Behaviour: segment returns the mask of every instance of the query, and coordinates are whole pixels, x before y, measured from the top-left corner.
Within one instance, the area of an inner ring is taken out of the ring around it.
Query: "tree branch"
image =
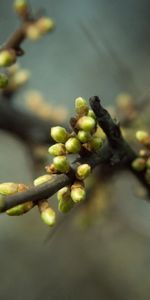
[[[105,164],[109,165],[113,163],[122,166],[127,167],[138,179],[147,189],[150,195],[150,187],[145,180],[144,176],[132,170],[130,165],[133,159],[138,156],[136,154],[123,138],[119,126],[115,123],[114,123],[111,117],[105,109],[101,106],[100,101],[98,97],[91,97],[90,102],[91,106],[94,111],[97,118],[99,124],[106,134],[109,143],[105,142],[99,152],[90,154],[80,158],[71,164],[72,169],[71,173],[67,175],[65,174],[55,175],[52,181],[46,183],[36,187],[34,187],[25,192],[19,193],[6,197],[4,203],[1,203],[1,211],[3,212],[10,208],[28,201],[34,201],[35,203],[40,200],[49,198],[61,188],[67,185],[72,183],[75,179],[74,172],[79,162],[81,163],[87,163],[91,165],[92,169],[101,164]],[[117,159],[114,158],[117,157]]]

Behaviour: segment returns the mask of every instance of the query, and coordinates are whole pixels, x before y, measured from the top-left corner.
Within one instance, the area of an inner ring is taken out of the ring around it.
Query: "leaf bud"
[[[67,187],[64,187],[58,191],[57,196],[59,202],[58,207],[59,211],[63,213],[66,213],[73,207],[74,203],[71,198],[71,194],[70,187],[66,186]]]
[[[150,134],[149,136],[148,132],[144,131],[137,131],[136,133],[136,137],[137,139],[140,143],[145,145],[150,144]]]
[[[76,125],[78,129],[80,129],[86,131],[91,131],[95,128],[96,124],[95,120],[91,117],[87,116],[84,116],[82,117],[78,120]]]
[[[27,1],[25,0],[15,0],[14,3],[14,8],[17,13],[17,14],[21,15],[27,12],[28,8]]]
[[[34,205],[32,201],[28,201],[28,202],[18,205],[12,208],[7,210],[6,213],[10,216],[17,216],[22,215],[26,213],[33,208]]]
[[[80,180],[84,180],[87,176],[88,177],[91,172],[91,166],[88,164],[81,164],[81,165],[77,167],[76,173],[76,177]]]
[[[49,146],[48,152],[52,155],[56,156],[61,155],[65,155],[66,154],[66,150],[65,145],[61,143],[56,143],[58,144],[55,144],[50,147]]]
[[[53,176],[48,174],[44,174],[46,175],[43,175],[39,177],[34,180],[34,186],[38,186],[38,185],[46,183],[48,181],[49,181],[53,180]]]
[[[89,109],[87,104],[86,100],[81,97],[79,97],[75,99],[75,109],[77,114],[81,116],[84,115],[86,115],[87,114]]]
[[[75,137],[70,137],[72,138],[69,138],[65,144],[65,147],[68,153],[72,153],[76,154],[74,153],[79,153],[81,149],[81,144],[79,140]]]
[[[57,170],[58,171],[62,173],[68,173],[70,168],[70,166],[66,156],[56,156],[53,160],[53,161],[54,166]]]
[[[77,136],[81,143],[84,143],[89,141],[91,137],[90,133],[86,131],[80,130],[79,129]]]
[[[16,59],[16,55],[14,50],[10,49],[11,50],[2,50],[0,53],[0,67],[8,67],[12,65],[14,62],[15,64]]]
[[[51,130],[51,137],[58,143],[64,143],[66,142],[68,138],[68,134],[65,128],[64,128],[60,126],[55,126],[57,127],[52,127]]]
[[[29,24],[26,28],[26,37],[31,40],[34,41],[38,40],[41,36],[41,34],[39,30],[36,25],[37,24]]]
[[[5,195],[10,195],[18,192],[18,184],[16,183],[12,183],[9,182],[5,183],[1,183],[0,186],[0,194]]]
[[[48,32],[53,30],[55,26],[55,25],[54,21],[50,18],[46,17],[41,17],[36,23],[36,25],[39,30],[41,34],[44,34]]]
[[[132,167],[135,171],[139,171],[139,172],[144,170],[146,165],[146,163],[144,158],[136,158],[136,159],[132,161]]]
[[[93,110],[89,110],[87,116],[89,116],[95,119],[96,121],[96,117],[95,114]]]
[[[54,210],[49,206],[48,201],[44,200],[43,200],[39,202],[38,205],[40,213],[41,218],[43,222],[47,225],[51,227],[51,226],[55,225],[56,221],[56,214]]]
[[[86,194],[85,189],[82,183],[78,182],[75,182],[71,187],[71,197],[73,201],[74,202],[76,203],[81,202],[85,200]]]
[[[100,149],[102,145],[102,139],[98,137],[92,137],[92,138],[89,143],[90,143],[91,149],[91,150],[96,151]]]

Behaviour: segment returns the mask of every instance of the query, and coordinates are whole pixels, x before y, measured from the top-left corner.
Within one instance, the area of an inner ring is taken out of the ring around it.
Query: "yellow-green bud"
[[[58,207],[59,211],[63,213],[66,213],[73,207],[74,203],[71,198],[71,194],[70,187],[66,187],[68,186],[64,187],[58,191],[57,196],[59,202]]]
[[[87,116],[84,116],[80,118],[77,123],[77,128],[85,131],[91,131],[95,128],[96,124],[95,120],[91,117]]]
[[[62,173],[68,173],[68,172],[70,168],[69,163],[66,156],[57,156],[53,159],[53,163],[55,167],[57,170],[58,171]]]
[[[147,169],[145,174],[145,178],[148,184],[150,185],[150,169]]]
[[[50,18],[45,17],[41,17],[36,23],[36,25],[39,30],[42,34],[44,34],[54,29],[55,25],[54,21]]]
[[[26,0],[15,0],[14,3],[14,8],[18,14],[22,14],[22,13],[26,12],[28,7],[27,2]]]
[[[6,211],[6,213],[10,216],[18,216],[26,213],[34,207],[32,206],[34,206],[32,201],[29,201],[23,204],[18,205]]]
[[[51,208],[46,200],[42,200],[44,201],[40,201],[38,204],[39,209],[41,218],[45,224],[51,227],[52,226],[56,223],[56,215],[55,211]]]
[[[7,78],[6,74],[0,74],[0,89],[6,88],[8,84],[8,76]]]
[[[44,175],[43,175],[39,177],[34,180],[34,186],[37,186],[44,183],[48,181],[51,181],[53,179],[53,175],[46,174]]]
[[[136,133],[136,137],[139,142],[145,145],[146,144],[150,142],[150,134],[149,136],[148,132],[144,131],[137,131]]]
[[[66,186],[64,187],[57,192],[57,197],[58,201],[64,201],[69,199],[70,197],[70,192],[71,194],[70,189],[70,187]]]
[[[92,139],[90,141],[91,150],[96,151],[100,149],[102,145],[102,141],[101,138],[97,137],[92,137]]]
[[[54,145],[50,147],[49,146],[48,152],[52,155],[56,156],[61,155],[65,155],[66,154],[66,150],[65,145],[61,143],[58,143]]]
[[[82,131],[84,130],[79,130],[77,135],[79,140],[80,140],[81,143],[84,143],[89,141],[91,137],[90,133],[88,132]]]
[[[6,67],[11,66],[14,62],[15,64],[16,59],[16,55],[14,50],[4,50],[0,52],[0,67]]]
[[[75,109],[77,114],[80,115],[86,115],[88,112],[88,106],[86,100],[81,97],[77,97],[79,98],[76,98],[75,103]]]
[[[146,162],[146,166],[149,170],[150,168],[150,157],[149,157]]]
[[[81,149],[81,145],[80,141],[76,138],[74,137],[70,137],[72,138],[69,138],[65,144],[65,147],[68,153],[72,153],[76,154],[74,153],[79,153]]]
[[[96,117],[95,114],[93,110],[89,110],[88,115],[89,116],[95,119],[96,121]]]
[[[146,165],[145,159],[143,158],[136,158],[132,163],[132,167],[134,170],[139,171],[139,172],[144,170]]]
[[[76,203],[81,202],[85,199],[86,195],[85,189],[82,187],[75,187],[77,188],[72,188],[71,193],[71,197],[73,201],[74,202]]]
[[[7,182],[9,183],[4,183],[0,184],[0,194],[5,195],[10,195],[18,192],[18,184],[14,183],[11,183]]]
[[[26,37],[33,41],[34,41],[38,40],[41,36],[41,34],[39,30],[36,25],[37,24],[31,24],[27,26],[26,31]]]
[[[91,168],[90,165],[86,164],[81,164],[83,165],[78,166],[76,172],[76,176],[79,180],[83,180],[87,177],[88,177],[91,172]]]
[[[68,138],[68,134],[65,128],[58,126],[54,127],[52,127],[51,130],[51,137],[58,143],[64,143],[66,142]]]

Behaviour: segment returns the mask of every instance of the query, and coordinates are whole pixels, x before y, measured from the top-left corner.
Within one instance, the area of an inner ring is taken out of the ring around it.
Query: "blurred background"
[[[36,208],[23,217],[13,218],[4,215],[0,216],[0,263],[1,267],[0,276],[1,280],[0,291],[0,299],[30,299],[35,300],[42,299],[61,299],[65,300],[86,299],[113,299],[118,300],[149,299],[150,287],[150,204],[137,198],[134,194],[136,183],[128,174],[122,174],[119,178],[113,180],[111,203],[108,211],[102,212],[89,227],[82,226],[78,220],[78,214],[68,214],[52,235],[49,228],[43,225],[37,213]],[[146,0],[111,1],[107,0],[54,0],[30,0],[34,12],[43,11],[56,21],[56,30],[35,43],[26,41],[23,46],[27,54],[20,59],[21,65],[31,71],[31,78],[27,86],[17,94],[16,104],[23,109],[24,97],[27,90],[36,89],[42,92],[46,100],[56,106],[63,105],[67,107],[70,115],[73,110],[75,97],[82,96],[88,99],[91,95],[99,95],[103,100],[103,105],[113,105],[119,92],[127,92],[134,96],[137,101],[149,92],[150,72],[149,53],[150,49],[149,36],[150,20],[149,16],[150,2]],[[28,183],[32,181],[32,166],[26,149],[22,143],[10,135],[0,131],[0,181],[16,181]],[[17,26],[19,22],[13,11],[11,0],[1,0],[0,21],[0,39],[1,45]]]

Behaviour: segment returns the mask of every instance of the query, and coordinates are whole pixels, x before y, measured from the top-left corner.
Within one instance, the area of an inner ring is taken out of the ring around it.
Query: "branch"
[[[79,162],[81,163],[88,163],[92,169],[101,164],[105,164],[109,165],[113,163],[122,166],[127,167],[138,179],[147,189],[150,195],[150,187],[145,180],[144,176],[140,175],[131,169],[130,165],[133,159],[137,157],[136,153],[132,149],[123,138],[119,127],[112,119],[106,110],[101,106],[100,101],[98,97],[91,97],[90,102],[91,106],[94,111],[97,118],[99,124],[106,134],[107,136],[108,142],[104,143],[101,149],[96,153],[92,153],[83,157],[75,161],[71,165],[73,171],[69,174],[54,175],[53,181],[51,181],[36,187],[34,187],[25,192],[19,193],[6,197],[4,203],[1,203],[1,211],[3,212],[10,208],[28,201],[34,201],[35,203],[40,200],[49,198],[60,189],[65,186],[72,183],[74,180],[74,172]]]

